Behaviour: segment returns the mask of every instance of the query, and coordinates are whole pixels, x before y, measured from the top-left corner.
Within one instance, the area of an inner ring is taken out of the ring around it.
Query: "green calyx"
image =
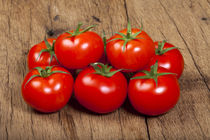
[[[156,55],[161,55],[169,51],[175,49],[179,49],[177,47],[173,47],[164,49],[163,48],[166,42],[164,39],[162,42],[158,42],[158,49],[157,47],[155,51]]]
[[[95,70],[94,74],[98,74],[106,77],[111,77],[118,72],[124,69],[119,69],[114,71],[110,71],[112,68],[112,66],[108,66],[108,64],[104,65],[105,64],[97,62],[95,63],[90,64],[94,69]]]
[[[157,87],[158,83],[158,76],[168,75],[171,74],[175,75],[175,73],[157,73],[158,67],[158,62],[156,62],[152,67],[151,65],[151,70],[149,71],[144,70],[140,72],[142,72],[146,74],[143,76],[139,76],[131,78],[131,80],[136,79],[153,79],[155,82]]]
[[[89,26],[83,30],[80,31],[80,27],[81,27],[83,23],[79,23],[75,31],[71,32],[65,32],[71,35],[69,37],[77,36],[78,35],[88,31],[97,25],[93,25]]]
[[[48,77],[53,74],[58,73],[69,74],[71,74],[63,71],[52,71],[52,68],[55,66],[48,66],[44,69],[40,67],[39,67],[32,68],[37,70],[39,74],[31,76],[24,86],[25,87],[33,78],[37,77],[41,77],[45,78]]]
[[[132,40],[138,39],[142,39],[144,38],[136,37],[142,32],[143,26],[142,22],[141,25],[140,31],[133,34],[132,35],[132,30],[130,22],[128,20],[127,29],[127,34],[119,33],[121,32],[116,32],[116,34],[118,34],[122,36],[121,38],[115,38],[109,41],[110,42],[116,40],[123,40],[124,42],[123,47],[123,51],[124,51],[128,42]]]
[[[40,57],[43,52],[47,52],[50,53],[50,59],[49,66],[51,64],[53,57],[57,60],[58,64],[59,62],[55,54],[54,49],[55,40],[53,40],[53,44],[51,46],[47,40],[44,40],[45,44],[47,48],[48,49],[42,49],[39,53],[38,57],[37,57],[36,61],[38,61]]]

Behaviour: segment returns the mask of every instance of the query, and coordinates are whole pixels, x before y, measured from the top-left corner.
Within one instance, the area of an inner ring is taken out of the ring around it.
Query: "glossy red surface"
[[[44,78],[40,77],[33,78],[27,85],[26,83],[32,75],[34,75],[38,74],[38,70],[34,69],[28,73],[25,78],[22,84],[22,95],[27,104],[28,104],[35,109],[42,112],[53,112],[57,111],[66,105],[71,96],[73,87],[73,78],[71,74],[57,73],[53,74],[48,77]],[[52,71],[62,71],[70,73],[68,71],[61,67],[54,67],[53,66]]]
[[[175,49],[171,50],[161,55],[155,55],[152,59],[148,66],[152,66],[157,60],[158,62],[158,66],[162,67],[166,69],[170,72],[175,73],[177,74],[177,78],[181,78],[180,77],[184,69],[184,60],[182,55],[178,49]],[[170,48],[175,46],[171,44],[166,42],[163,48],[164,49]],[[155,42],[155,46],[157,49],[158,45],[158,42]]]
[[[55,46],[55,53],[60,63],[64,66],[70,69],[76,69],[83,68],[91,63],[98,61],[101,58],[104,51],[103,44],[103,42],[100,36],[94,32],[88,31],[73,37],[72,36],[71,38],[69,33],[65,33],[59,36],[56,41]]]
[[[140,69],[144,68],[151,59],[154,54],[155,56],[155,48],[154,43],[150,37],[148,36],[146,32],[142,31],[137,37],[138,38],[144,38],[142,39],[137,39],[129,41],[126,46],[125,50],[123,50],[123,46],[124,42],[123,40],[117,40],[111,41],[108,43],[107,44],[106,51],[109,62],[116,68],[121,69],[119,68],[129,69],[129,71],[136,71]],[[123,37],[115,33],[115,35],[108,40],[108,41],[113,39],[115,38],[119,38]],[[132,34],[136,33],[137,32],[141,30],[139,29],[132,29]],[[127,29],[125,29],[119,32],[126,34],[127,33]]]
[[[47,49],[47,48],[44,41],[42,41],[42,42],[36,45],[31,48],[28,54],[28,66],[29,70],[30,70],[35,67],[42,66],[48,66],[50,62],[50,53],[48,52],[43,52],[40,56],[38,60],[37,57],[38,57],[41,50],[46,49]],[[54,57],[53,58],[50,65],[52,66],[53,65],[57,65],[59,64]],[[51,38],[46,40],[48,41],[51,46],[52,44],[54,39],[55,40],[57,39]]]
[[[129,86],[128,89],[128,96],[131,103],[136,110],[141,113],[147,115],[156,116],[154,115],[159,115],[165,113],[175,106],[178,101],[180,94],[179,84],[177,79],[175,75],[171,75],[158,76],[158,83],[157,87],[153,79],[136,79],[130,80]],[[168,72],[166,69],[162,68],[158,68],[158,73]],[[141,76],[145,75],[144,73],[140,72],[133,77]]]
[[[111,77],[106,77],[96,74],[92,74],[96,71],[91,67],[89,67],[80,72],[75,82],[74,90],[75,96],[78,101],[82,105],[86,108],[94,112],[101,113],[108,113],[113,111],[120,107],[123,103],[127,95],[127,81],[122,73],[118,72]],[[115,69],[111,69],[112,72]]]

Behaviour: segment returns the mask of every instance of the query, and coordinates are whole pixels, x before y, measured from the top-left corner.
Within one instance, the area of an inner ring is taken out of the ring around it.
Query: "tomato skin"
[[[103,42],[100,36],[94,32],[90,31],[88,31],[81,34],[72,37],[68,37],[71,35],[68,33],[64,33],[59,36],[56,41],[55,46],[55,53],[58,59],[61,64],[69,69],[78,69],[83,68],[87,66],[91,63],[98,61],[101,57],[104,51],[103,44]]]
[[[180,77],[183,72],[184,68],[184,60],[182,55],[178,49],[174,49],[172,50],[171,50],[161,55],[154,55],[154,56],[151,60],[148,66],[150,67],[151,66],[157,61],[158,61],[158,66],[161,67],[165,68],[166,69],[170,72],[172,73],[176,73],[177,74],[177,78],[181,78]],[[164,49],[170,48],[175,46],[171,44],[166,42],[163,48]],[[155,42],[155,47],[158,48],[158,42]]]
[[[96,74],[92,74],[96,71],[91,67],[89,67],[80,72],[75,82],[74,90],[75,96],[79,103],[86,108],[94,112],[99,113],[108,113],[113,111],[120,107],[123,103],[126,98],[127,94],[127,82],[125,78],[122,73],[118,72],[111,77],[106,77]],[[115,69],[111,69],[112,72]]]
[[[53,66],[52,71],[62,71],[67,72],[70,74],[57,73],[53,74],[46,78],[38,77],[33,78],[30,82],[26,84],[26,83],[32,75],[36,75],[39,72],[35,69],[31,70],[26,76],[22,84],[22,95],[26,103],[38,111],[47,113],[54,112],[59,110],[66,105],[70,98],[72,94],[73,84],[73,78],[69,72],[65,69],[61,67],[54,67]],[[44,68],[46,67],[41,67]]]
[[[158,83],[157,87],[153,79],[136,79],[130,80],[129,86],[128,89],[128,96],[131,103],[134,108],[139,112],[146,115],[153,116],[159,115],[165,113],[175,106],[178,101],[180,94],[180,90],[178,81],[175,75],[166,75],[162,76],[158,76]],[[162,68],[158,68],[158,73],[168,72],[166,69]],[[144,73],[140,72],[133,77],[140,76],[146,75]]]
[[[125,50],[123,50],[123,45],[124,41],[122,40],[118,40],[110,41],[111,40],[116,38],[120,38],[123,37],[117,34],[116,34],[109,39],[107,44],[106,51],[109,62],[116,68],[120,69],[121,68],[126,69],[130,69],[127,71],[136,71],[144,68],[151,59],[155,54],[155,48],[153,40],[149,37],[146,32],[142,31],[137,37],[138,38],[145,38],[143,39],[137,39],[129,41],[126,46]],[[137,32],[141,30],[139,29],[132,29],[132,34],[136,33]],[[127,33],[127,29],[125,29],[121,31],[119,32],[125,34]]]
[[[50,53],[48,52],[43,52],[40,56],[38,60],[37,57],[38,57],[41,50],[46,49],[47,49],[47,46],[46,46],[44,41],[42,41],[42,42],[33,46],[30,50],[28,54],[28,66],[29,70],[30,70],[35,67],[44,66],[49,66],[50,60]],[[53,57],[52,61],[51,62],[50,66],[54,65],[58,65],[59,64],[55,58]],[[54,40],[57,40],[54,38],[50,38],[46,40],[48,41],[50,45],[52,45]]]

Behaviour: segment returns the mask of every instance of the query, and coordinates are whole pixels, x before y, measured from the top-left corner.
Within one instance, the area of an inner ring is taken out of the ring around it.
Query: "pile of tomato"
[[[120,107],[124,102],[127,97],[135,110],[142,114],[154,116],[165,113],[175,106],[178,101],[180,94],[180,90],[178,80],[182,73],[184,68],[184,62],[183,57],[178,48],[165,41],[154,42],[148,34],[140,28],[131,28],[129,21],[127,28],[115,33],[111,38],[106,39],[105,34],[102,38],[95,32],[89,30],[95,26],[90,26],[84,29],[81,29],[82,24],[79,24],[76,30],[63,33],[57,39],[53,38],[46,39],[40,43],[31,48],[28,55],[28,64],[29,72],[24,79],[22,86],[22,95],[26,103],[38,111],[48,113],[58,111],[66,105],[74,92],[74,98],[83,106],[92,112],[101,113],[107,113],[112,112]]]

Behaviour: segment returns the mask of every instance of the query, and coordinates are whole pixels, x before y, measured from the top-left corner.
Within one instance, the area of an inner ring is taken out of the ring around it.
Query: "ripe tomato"
[[[100,67],[96,66],[92,67],[89,67],[80,72],[75,82],[74,90],[75,96],[79,103],[85,107],[86,108],[94,112],[101,113],[108,113],[113,111],[120,107],[123,103],[127,95],[127,82],[125,78],[122,73],[120,73],[118,69],[116,72],[116,70],[101,63],[96,63],[101,65],[100,66]]]
[[[30,71],[33,68],[41,66],[56,65],[58,65],[59,64],[57,60],[56,61],[56,57],[54,51],[54,43],[56,39],[52,38],[46,40],[41,42],[42,43],[37,44],[30,49],[28,56],[28,67]]]
[[[125,69],[129,69],[129,71],[136,71],[145,67],[155,53],[155,48],[154,43],[147,33],[143,31],[140,29],[131,29],[130,24],[129,22],[128,25],[127,29],[125,29],[116,34],[109,39],[107,44],[106,51],[109,62],[115,67],[119,69],[121,68]]]
[[[136,110],[141,113],[146,115],[150,115],[153,116],[162,114],[168,111],[175,106],[175,105],[178,101],[180,95],[180,91],[178,81],[175,75],[170,74],[166,69],[159,67],[157,71],[158,64],[156,63],[155,69],[153,65],[150,72],[146,71],[140,72],[136,74],[133,78],[131,78],[128,89],[128,96],[131,103]]]
[[[70,69],[76,69],[83,68],[87,66],[91,63],[98,61],[101,57],[104,51],[102,38],[96,33],[91,31],[87,31],[93,26],[88,27],[87,29],[81,30],[80,29],[81,24],[79,24],[77,30],[74,32],[72,31],[61,34],[57,39],[55,45],[55,53],[60,63],[64,66]]]
[[[177,75],[177,77],[178,79],[181,75],[184,69],[184,60],[182,55],[178,49],[171,44],[164,41],[162,42],[155,42],[156,51],[156,55],[154,55],[154,56],[150,62],[148,66],[152,66],[156,61],[158,61],[158,65],[166,69],[170,72],[178,74]]]
[[[66,105],[71,96],[73,87],[73,79],[71,75],[68,71],[61,67],[51,66],[53,67],[37,67],[29,72],[26,76],[22,84],[22,95],[27,104],[28,104],[33,108],[39,111],[48,113],[49,112],[53,112],[57,111]]]

